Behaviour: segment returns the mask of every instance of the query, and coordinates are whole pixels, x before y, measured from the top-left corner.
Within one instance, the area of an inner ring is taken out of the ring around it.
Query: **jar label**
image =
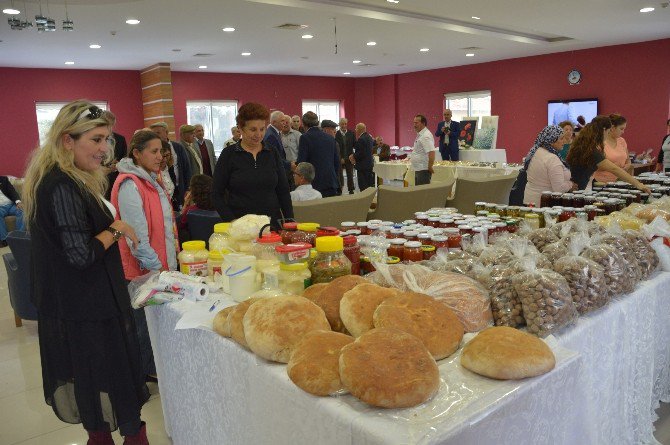
[[[212,269],[212,273],[213,275],[218,273],[218,274],[222,275],[223,274],[221,266],[213,266]]]
[[[182,263],[180,267],[180,272],[186,275],[195,276],[207,276],[207,262],[206,261],[202,262]]]

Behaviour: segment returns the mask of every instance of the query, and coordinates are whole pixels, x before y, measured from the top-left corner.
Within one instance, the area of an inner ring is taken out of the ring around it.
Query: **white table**
[[[434,173],[430,182],[453,182],[456,178],[475,179],[484,179],[496,176],[509,175],[518,173],[520,167],[490,167],[459,165],[444,165],[434,164]],[[403,180],[409,185],[414,185],[414,172],[409,162],[401,162],[388,161],[384,162],[376,162],[374,166],[374,172],[378,177],[388,180]]]
[[[147,308],[147,315],[158,372],[166,429],[175,444],[344,444],[510,444],[533,443],[564,444],[623,444],[656,443],[652,435],[654,412],[659,400],[670,400],[670,275],[663,273],[639,285],[636,291],[587,316],[557,335],[558,344],[580,353],[578,357],[562,349],[557,368],[544,376],[519,382],[506,382],[475,402],[444,413],[442,403],[406,410],[379,410],[371,408],[350,396],[319,398],[308,395],[293,385],[287,377],[284,365],[268,363],[230,341],[205,330],[173,330],[185,309],[183,304]],[[454,401],[469,393],[457,383],[474,376],[457,366],[457,358],[440,361],[440,369]]]
[[[461,161],[480,162],[494,162],[507,163],[506,149],[490,149],[486,150],[480,149],[470,149],[466,150],[462,149],[459,152],[459,158]]]

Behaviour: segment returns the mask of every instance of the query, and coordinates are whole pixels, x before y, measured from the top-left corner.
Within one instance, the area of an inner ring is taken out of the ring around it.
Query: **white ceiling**
[[[158,62],[170,62],[174,71],[199,71],[198,65],[207,65],[210,72],[264,73],[340,76],[349,71],[352,77],[374,76],[485,62],[489,61],[670,37],[670,8],[656,0],[404,0],[395,5],[383,0],[137,0],[68,0],[68,12],[75,25],[75,32],[37,33],[36,28],[12,31],[7,22],[8,15],[0,14],[0,66],[52,68],[66,68],[64,61],[75,61],[71,68],[88,69],[140,69]],[[65,17],[64,0],[42,0],[42,13],[56,19],[58,28]],[[33,18],[39,10],[39,0],[26,0],[28,16]],[[281,30],[274,27],[287,23],[309,25],[306,30]],[[465,57],[466,47],[479,47],[474,57]],[[124,24],[127,18],[139,18],[142,24],[134,26]],[[638,10],[646,6],[656,7],[655,12],[643,14]],[[12,0],[0,0],[0,10],[9,7]],[[24,11],[24,0],[14,0],[15,7]],[[222,32],[223,26],[234,26],[234,33]],[[315,36],[310,41],[300,38],[305,32]],[[355,58],[373,66],[353,65]],[[334,23],[337,27],[337,55],[335,51]],[[102,45],[101,49],[88,49],[93,42]],[[556,37],[567,37],[571,40],[551,42]],[[210,57],[193,57],[198,53],[210,53]],[[253,52],[251,57],[240,56],[243,51]],[[377,41],[377,46],[366,46],[370,40]],[[429,52],[418,52],[423,47],[430,48]]]

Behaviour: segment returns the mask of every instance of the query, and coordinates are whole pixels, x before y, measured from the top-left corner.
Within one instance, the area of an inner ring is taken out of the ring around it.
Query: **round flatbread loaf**
[[[340,302],[340,316],[348,332],[355,337],[359,337],[364,333],[374,328],[373,315],[377,307],[385,300],[398,294],[399,290],[391,288],[386,288],[370,283],[363,283],[346,292],[345,292]]]
[[[249,348],[245,337],[242,321],[246,312],[250,306],[261,299],[257,298],[250,298],[234,306],[234,307],[229,314],[227,321],[232,339],[242,346],[248,349]]]
[[[328,283],[318,283],[312,285],[305,289],[302,295],[304,297],[312,301],[316,300],[315,299],[323,290],[325,288],[330,284]]]
[[[264,299],[253,304],[243,317],[244,334],[250,349],[259,356],[268,360],[284,363],[288,362],[293,349],[302,338],[309,332],[316,330],[330,330],[330,326],[322,309],[312,302],[302,297],[277,297]]]
[[[404,408],[418,405],[430,399],[437,393],[440,383],[439,371],[436,362],[419,339],[398,329],[386,328],[379,328],[367,332],[350,344],[343,347],[340,354],[339,367],[342,382],[352,395],[371,405],[386,408]]]
[[[213,321],[213,330],[222,336],[227,337],[231,337],[230,326],[228,322],[228,316],[231,311],[236,307],[234,306],[230,306],[219,311],[216,315]]]
[[[354,341],[353,337],[344,334],[331,331],[319,331],[310,331],[297,345],[290,356],[287,368],[288,377],[299,387],[310,394],[321,396],[326,396],[344,389],[339,375],[339,359],[341,348]]]
[[[376,309],[373,316],[374,326],[378,328],[383,327],[394,327],[415,336],[420,339],[436,360],[440,360],[452,354],[457,350],[464,335],[464,329],[456,314],[443,303],[427,295],[413,292],[404,292],[383,301]]]
[[[551,371],[555,366],[555,357],[552,351],[544,341],[532,335],[513,328],[500,326],[501,327],[492,327],[482,331],[463,348],[461,359],[461,365],[471,371],[484,376],[500,380],[513,379],[521,379],[540,375]]]
[[[364,278],[354,275],[347,275],[338,278],[327,284],[318,295],[315,295],[312,301],[322,308],[325,313],[328,320],[333,331],[347,333],[343,323],[340,317],[340,302],[345,292],[350,290],[359,284],[368,282]]]

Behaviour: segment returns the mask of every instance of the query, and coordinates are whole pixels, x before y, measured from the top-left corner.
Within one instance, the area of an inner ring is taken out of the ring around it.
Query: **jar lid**
[[[418,235],[418,231],[412,230],[407,230],[409,231],[405,231],[404,234],[407,237],[414,237]]]
[[[392,221],[384,221],[380,224],[382,224],[382,226],[394,226],[394,222]]]
[[[320,224],[316,223],[299,223],[297,226],[297,230],[308,232],[316,232],[317,230],[320,226]]]
[[[447,236],[440,235],[436,235],[431,238],[431,241],[436,242],[445,242],[449,239],[448,238]],[[455,236],[455,233],[454,234]]]
[[[404,220],[402,224],[407,225],[415,224],[417,222],[413,219],[407,219],[409,220]]]
[[[256,240],[258,242],[256,243],[265,244],[281,243],[282,239],[280,235],[275,232],[271,232],[268,234],[264,235]]]
[[[332,252],[339,251],[343,250],[344,243],[342,238],[338,236],[324,236],[316,238],[316,250],[319,252]]]
[[[341,227],[353,227],[357,224],[355,222],[351,221],[344,221],[346,222],[341,222]]]
[[[455,221],[451,218],[441,218],[439,221],[439,223],[444,224],[453,224],[454,222]]]
[[[430,239],[432,235],[426,232],[427,233],[421,233],[418,235],[418,239],[421,240]]]
[[[367,221],[369,222],[367,223],[372,224],[381,224],[384,222],[380,219],[372,219]]]
[[[428,221],[433,222],[439,222],[440,218],[439,216],[432,216],[428,218]]]
[[[284,245],[279,245],[275,247],[275,251],[282,254],[295,252],[307,250],[311,250],[311,244],[307,243],[300,242],[298,243],[292,243]]]
[[[318,237],[327,236],[334,236],[339,235],[340,231],[337,228],[333,227],[320,227],[317,231],[317,235]]]
[[[538,214],[530,213],[525,216],[526,219],[538,219],[539,221],[539,216]]]
[[[418,241],[409,241],[404,244],[405,249],[406,248],[420,248],[422,244]]]
[[[229,232],[230,227],[232,223],[226,222],[222,223],[218,223],[214,225],[214,233],[225,233]]]
[[[498,228],[502,228],[507,227],[507,224],[504,222],[500,222],[495,224],[495,226]]]
[[[395,256],[389,256],[388,258],[387,256],[386,264],[396,264],[400,263],[400,258]]]
[[[472,226],[465,224],[458,226],[459,230],[472,230]]]
[[[360,230],[352,229],[347,232],[348,235],[356,236],[360,236],[361,235],[361,231]]]
[[[475,232],[483,233],[488,232],[488,229],[485,227],[477,227],[472,230]],[[506,224],[502,223],[500,224],[504,224],[506,227]]]
[[[296,222],[287,222],[282,225],[283,229],[288,230],[295,230],[297,229],[298,223]]]
[[[475,206],[479,206],[486,205],[486,202],[478,201],[480,202],[475,202]]]
[[[482,227],[484,227],[485,228],[489,230],[489,231],[495,229],[496,229],[496,225],[492,224],[488,224]]]
[[[205,241],[195,240],[193,241],[189,241],[182,243],[182,249],[184,250],[193,251],[204,250],[206,249],[206,245]]]
[[[436,247],[431,245],[422,245],[421,248],[423,252],[431,252],[436,250]]]
[[[549,195],[553,193],[552,191],[544,191],[543,190],[542,195]]]
[[[447,234],[455,235],[459,233],[459,229],[457,228],[447,228],[446,231]]]
[[[224,255],[226,255],[230,253],[230,251],[226,249],[221,249],[223,250],[214,250],[209,252],[209,259],[213,260],[222,261],[223,261],[224,257]]]
[[[291,271],[299,271],[308,269],[308,264],[305,262],[290,263],[286,263],[280,262],[279,265],[280,270]]]
[[[355,236],[351,235],[347,235],[347,236],[342,237],[344,245],[345,246],[351,246],[357,243],[357,239]]]
[[[390,244],[397,245],[403,245],[408,241],[404,238],[393,238],[395,239],[390,239]]]

